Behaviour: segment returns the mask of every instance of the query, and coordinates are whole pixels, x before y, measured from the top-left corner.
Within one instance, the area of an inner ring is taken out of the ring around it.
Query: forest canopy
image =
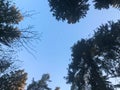
[[[119,9],[120,9],[120,1],[118,0],[92,0],[92,1],[91,3],[91,0],[48,0],[50,8],[50,12],[51,11],[53,16],[59,21],[59,20],[66,21],[67,21],[67,23],[71,24],[75,24],[75,23],[80,21],[81,19],[86,17],[87,12],[90,8],[88,7],[93,4],[90,4],[93,3],[95,9],[101,10],[102,9],[110,9],[108,8],[113,7]]]

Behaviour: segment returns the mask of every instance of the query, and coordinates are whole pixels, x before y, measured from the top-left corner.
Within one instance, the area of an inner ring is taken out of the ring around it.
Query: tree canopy
[[[15,50],[13,48],[7,47],[5,46],[12,46],[14,42],[18,42],[22,37],[23,35],[24,37],[22,38],[26,38],[25,39],[29,36],[24,34],[23,33],[18,27],[19,22],[23,20],[23,17],[19,9],[9,0],[0,0],[0,56],[1,54],[0,59],[0,90],[23,90],[26,83],[25,84],[27,77],[27,73],[24,72],[24,70],[20,70],[15,66],[14,65],[15,60],[16,62],[15,54]],[[27,30],[26,32],[28,32]]]
[[[99,27],[95,33],[92,38],[88,39],[83,39],[77,42],[72,48],[72,61],[69,65],[68,71],[68,75],[66,78],[68,82],[72,84],[71,89],[72,90],[76,89],[74,88],[78,88],[78,90],[81,90],[82,88],[86,88],[86,86],[90,86],[91,90],[114,90],[114,85],[108,80],[111,78],[120,77],[120,71],[119,73],[120,65],[120,27],[120,21],[119,21],[115,23],[113,22],[109,22],[108,24],[102,25]]]
[[[5,45],[9,46],[10,44],[11,43],[15,41],[15,40],[20,38],[21,34],[21,32],[16,25],[16,24],[20,24],[19,23],[23,18],[23,17],[18,9],[14,4],[13,6],[9,0],[0,0],[0,42]]]
[[[114,90],[114,86],[109,80],[111,78],[120,77],[120,25],[120,21],[116,21],[118,22],[110,22],[104,25],[101,25],[95,32],[92,38],[87,39],[83,39],[77,42],[72,48],[72,61],[69,65],[68,72],[68,76],[66,77],[67,81],[67,83],[71,83],[71,90],[79,89],[78,90],[89,88],[93,90]],[[13,63],[11,60],[13,58],[9,55],[6,56],[4,52],[5,50],[2,49],[2,44],[9,46],[17,40],[19,40],[22,36],[26,39],[26,36],[22,35],[22,31],[17,26],[22,19],[23,21],[23,17],[17,7],[8,0],[0,0],[0,55],[1,53],[0,62],[0,90],[20,90],[24,89],[25,84],[27,77],[27,73],[24,72],[24,70],[13,70],[9,69]],[[56,18],[58,20],[66,21],[69,23],[74,23],[79,22],[79,20],[85,17],[86,17],[87,12],[89,9],[89,4],[90,6],[89,0],[48,0],[51,9],[50,10]],[[49,74],[44,74],[40,80],[36,81],[33,80],[31,84],[28,85],[27,90],[52,90],[48,86],[47,82],[51,80],[48,79],[50,78]],[[93,0],[94,5],[95,9],[107,9],[111,7],[111,6],[115,8],[120,8],[120,1],[118,0]],[[61,89],[57,86],[55,90]],[[119,87],[120,86],[118,83],[115,87]],[[9,73],[5,71],[10,70]]]
[[[49,2],[50,8],[51,6],[51,11],[53,12],[53,16],[55,16],[57,20],[64,20],[62,21],[67,20],[68,23],[74,23],[80,21],[78,20],[86,16],[86,14],[89,8],[88,9],[89,4],[88,3],[87,4],[88,0],[48,0]]]
[[[50,75],[48,74],[43,74],[41,79],[37,81],[33,81],[35,80],[33,79],[32,83],[28,85],[27,90],[51,90],[51,88],[49,88],[47,82],[51,81],[48,79],[50,79]]]
[[[12,71],[9,73],[5,74],[0,77],[0,90],[23,90],[26,84],[25,81],[26,83],[27,77],[27,73],[24,72],[24,70],[20,70],[16,71]]]
[[[110,6],[114,7],[115,8],[120,8],[120,1],[118,0],[94,0],[93,3],[94,1],[94,5],[96,9],[106,9],[110,8]]]
[[[120,8],[120,1],[118,0],[94,0],[91,2],[87,2],[90,0],[48,0],[50,8],[50,10],[55,18],[59,21],[59,20],[66,21],[68,22],[66,23],[73,24],[80,21],[80,19],[84,18],[85,17],[86,17],[87,12],[89,9],[89,5],[91,5],[91,3],[95,3],[94,4],[95,9],[99,9],[99,10],[103,9],[107,9],[111,6],[116,8]]]

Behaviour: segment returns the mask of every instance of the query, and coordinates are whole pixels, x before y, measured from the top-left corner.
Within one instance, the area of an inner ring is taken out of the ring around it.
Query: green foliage
[[[0,90],[23,90],[24,88],[27,77],[27,73],[24,72],[24,70],[16,70],[17,68],[14,64],[15,60],[14,62],[15,59],[12,55],[14,51],[12,50],[6,51],[5,49],[1,49],[0,52],[1,57],[0,58]]]
[[[2,47],[0,44],[0,74],[5,74],[5,73],[10,71],[8,70],[12,70],[14,67],[14,60],[16,60],[15,57],[12,56],[15,54],[15,51],[7,48],[7,49]]]
[[[107,9],[111,6],[116,8],[120,8],[120,0],[95,0],[92,2],[96,3],[94,5],[96,9]]]
[[[5,60],[7,59],[3,57],[0,59],[0,74],[5,72],[9,67],[12,67],[10,66],[14,63],[13,62],[9,60]]]
[[[19,23],[23,18],[23,17],[20,12],[15,6],[14,4],[13,6],[9,0],[0,0],[0,42],[4,44],[5,45],[9,46],[11,42],[12,44],[15,40],[20,38],[21,33],[19,29],[17,28],[16,24],[20,24]]]
[[[119,21],[115,23],[114,22],[110,22],[107,24],[100,26],[100,29],[99,27],[97,32],[95,32],[94,39],[95,37],[95,42],[97,46],[98,47],[97,52],[99,56],[104,56],[104,62],[100,62],[103,64],[105,71],[106,71],[108,72],[106,73],[111,75],[111,77],[115,77],[120,76],[120,73],[118,69],[120,68],[119,66],[120,64],[119,57],[120,59],[120,47],[119,49],[120,45],[120,21]]]
[[[51,8],[51,12],[53,12],[53,16],[55,16],[57,20],[62,20],[63,21],[67,20],[68,23],[75,23],[79,21],[79,19],[84,18],[85,17],[87,12],[89,8],[89,4],[88,3],[87,4],[88,0],[48,0],[49,4]]]
[[[0,23],[11,24],[18,24],[23,18],[23,17],[20,12],[16,7],[15,5],[11,5],[13,4],[9,1],[11,0],[0,0]]]
[[[67,82],[72,84],[72,87],[70,88],[74,88],[76,87],[80,90],[86,86],[86,81],[88,85],[91,85],[91,89],[94,90],[113,90],[113,86],[109,80],[111,78],[120,77],[120,70],[119,72],[120,66],[120,21],[119,21],[115,23],[113,22],[112,22],[107,23],[109,24],[101,25],[95,33],[93,37],[89,39],[82,39],[82,40],[77,42],[72,48],[72,61],[69,65],[68,72],[68,76],[66,77],[67,81]],[[70,90],[75,90],[73,89],[72,89]]]
[[[27,73],[24,72],[24,70],[20,70],[16,71],[11,71],[10,73],[2,75],[0,78],[0,90],[23,90],[25,86],[26,82],[25,84],[27,77]]]
[[[92,89],[93,90],[110,90],[109,85],[110,87],[109,82],[108,84],[107,82],[108,86],[106,86],[106,80],[102,77],[101,73],[102,75],[102,72],[99,66],[98,65],[97,61],[93,59],[92,55],[92,51],[93,47],[92,44],[93,44],[92,40],[85,40],[83,39],[73,46],[72,51],[72,61],[70,65],[69,64],[68,74],[68,78],[67,76],[68,83],[72,83],[72,88],[74,84],[75,86],[73,87],[77,86],[78,88],[78,90],[80,90],[84,88],[85,88],[86,84],[86,82],[85,78],[89,79],[88,80],[88,83],[91,85]],[[87,75],[88,72],[88,77],[84,77]]]
[[[73,24],[77,22],[79,22],[79,20],[85,17],[86,17],[87,11],[89,10],[89,6],[91,3],[89,5],[88,1],[90,0],[48,0],[50,8],[51,8],[50,10],[55,17],[59,22],[59,20],[66,21],[68,22],[66,23]],[[103,9],[107,9],[111,6],[116,8],[120,8],[120,0],[94,0],[91,2],[95,4],[94,5],[95,9],[99,9],[99,10]]]
[[[24,72],[24,70],[16,70],[16,67],[12,64],[15,62],[16,58],[11,55],[15,54],[15,52],[12,47],[11,49],[5,46],[11,46],[12,43],[17,42],[15,41],[21,39],[21,36],[24,34],[19,30],[17,25],[18,25],[21,20],[23,20],[23,17],[17,7],[9,0],[0,0],[0,56],[1,54],[0,61],[0,90],[23,90],[24,88],[27,77],[27,73]],[[26,38],[27,38],[27,36],[23,36]],[[28,32],[27,30],[26,32]]]
[[[113,0],[95,0],[92,2],[96,3],[94,5],[96,9],[104,9],[102,8],[108,9],[111,5]]]
[[[51,90],[51,88],[49,88],[47,82],[51,80],[49,80],[50,78],[49,74],[43,74],[41,80],[37,81],[33,81],[35,80],[33,79],[32,83],[28,85],[27,90]]]

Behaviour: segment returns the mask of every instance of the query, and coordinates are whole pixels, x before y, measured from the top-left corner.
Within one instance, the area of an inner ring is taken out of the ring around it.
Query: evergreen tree
[[[35,80],[33,79],[32,83],[28,85],[27,90],[51,90],[51,88],[49,88],[47,82],[51,81],[49,80],[50,78],[49,74],[43,74],[41,80],[37,81],[33,81]]]
[[[18,9],[14,4],[13,6],[9,0],[0,0],[0,43],[1,43],[8,46],[11,44],[9,43],[13,43],[16,39],[19,39],[21,35],[21,31],[18,29],[17,24],[19,24],[19,23],[23,18],[23,17]]]
[[[99,10],[103,9],[107,9],[111,6],[119,9],[120,7],[120,0],[94,0],[91,2],[91,0],[48,0],[50,8],[51,8],[50,10],[55,17],[59,22],[59,20],[66,21],[70,24],[75,24],[73,23],[79,22],[79,20],[85,17],[86,17],[87,12],[89,9],[89,5],[92,3],[94,3],[94,5],[95,9],[99,9]],[[90,1],[91,3],[87,2]]]
[[[15,52],[16,51],[12,50],[14,49],[6,46],[12,46],[14,42],[18,42],[19,39],[19,42],[23,44],[26,41],[24,40],[24,42],[20,41],[22,37],[22,40],[25,39],[29,38],[27,37],[29,36],[25,34],[25,32],[29,33],[29,32],[25,30],[23,33],[18,27],[19,22],[24,19],[23,18],[23,17],[17,7],[9,0],[0,0],[0,56],[1,54],[0,61],[0,90],[23,90],[25,85],[25,82],[27,78],[27,73],[24,72],[24,70],[16,70],[16,67],[12,65],[14,64],[12,63],[16,62],[13,60],[17,58],[13,58],[15,57],[11,55],[13,54],[14,56]]]
[[[24,90],[24,88],[26,84],[25,82],[26,82],[27,77],[27,73],[24,72],[24,70],[19,70],[17,71],[12,71],[9,73],[5,74],[0,77],[0,90]]]
[[[107,9],[111,6],[116,8],[120,8],[120,1],[118,0],[95,0],[92,2],[96,3],[94,5],[96,9]]]
[[[111,6],[113,2],[111,2],[115,0],[94,0],[95,5],[94,3],[95,8],[100,9],[104,8],[107,9]]]
[[[27,84],[25,83],[27,79],[27,73],[24,72],[24,70],[16,70],[18,69],[14,64],[15,60],[14,62],[15,57],[14,59],[13,56],[10,54],[13,54],[12,51],[8,51],[8,52],[2,49],[2,51],[0,51],[1,56],[0,59],[0,90],[24,90],[24,86]]]
[[[68,83],[72,83],[71,90],[76,90],[74,89],[81,90],[87,88],[91,88],[91,90],[114,90],[114,88],[112,84],[109,80],[111,78],[120,77],[120,71],[119,73],[120,65],[120,27],[120,21],[119,21],[115,23],[114,22],[110,22],[107,24],[100,26],[92,38],[88,39],[87,40],[83,39],[82,40],[77,42],[72,48],[72,62],[69,64],[68,75],[66,78]]]
[[[49,4],[51,8],[51,12],[53,12],[53,16],[55,16],[57,20],[62,20],[63,21],[67,20],[68,23],[75,23],[79,21],[79,19],[84,18],[85,17],[87,12],[89,8],[89,4],[88,3],[87,4],[88,0],[48,0]]]
[[[109,83],[107,83],[106,78],[104,79],[105,76],[102,76],[102,72],[100,67],[97,65],[99,65],[96,60],[93,59],[92,52],[93,47],[92,45],[93,41],[91,40],[85,40],[83,39],[73,46],[72,51],[72,61],[70,65],[69,64],[68,77],[67,76],[68,83],[72,83],[72,85],[71,90],[76,90],[74,89],[81,90],[84,88],[84,89],[89,85],[91,89],[92,90],[114,90],[109,87],[111,87]],[[109,85],[107,87],[106,83],[107,84]]]
[[[97,47],[97,55],[102,56],[104,61],[105,62],[100,61],[102,62],[100,63],[104,65],[102,66],[105,71],[106,71],[109,76],[114,77],[119,77],[120,75],[119,69],[120,67],[120,21],[116,21],[118,22],[109,22],[108,24],[102,25],[97,29],[99,30],[95,32],[94,38],[95,38],[94,40],[95,44]]]

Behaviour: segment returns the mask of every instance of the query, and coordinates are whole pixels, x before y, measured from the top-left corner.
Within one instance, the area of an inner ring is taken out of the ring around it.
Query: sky
[[[74,44],[75,43],[82,38],[88,38],[92,36],[94,30],[95,30],[102,24],[104,24],[111,20],[116,21],[120,18],[120,14],[119,10],[111,8],[112,9],[106,10],[100,10],[102,11],[96,10],[91,6],[90,11],[89,9],[88,13],[84,19],[81,19],[79,23],[73,24],[68,24],[65,22],[59,21],[59,22],[53,17],[48,4],[47,0],[14,0],[14,1],[19,9],[22,11],[20,12],[24,12],[35,11],[29,13],[34,13],[34,15],[30,17],[25,17],[23,21],[19,24],[20,28],[24,28],[28,26],[28,25],[32,25],[35,27],[31,30],[38,31],[36,32],[40,33],[40,41],[33,41],[33,47],[31,48],[35,49],[30,51],[34,54],[32,56],[27,50],[23,49],[22,51],[18,52],[19,59],[23,61],[21,64],[21,68],[25,69],[25,70],[28,74],[28,78],[27,83],[31,83],[32,78],[34,78],[36,80],[40,80],[42,75],[42,74],[49,73],[50,75],[50,80],[53,80],[48,85],[54,90],[55,87],[58,86],[62,89],[60,90],[70,90],[70,85],[66,84],[66,80],[62,77],[67,76],[67,71],[68,65],[71,61],[71,48]]]

